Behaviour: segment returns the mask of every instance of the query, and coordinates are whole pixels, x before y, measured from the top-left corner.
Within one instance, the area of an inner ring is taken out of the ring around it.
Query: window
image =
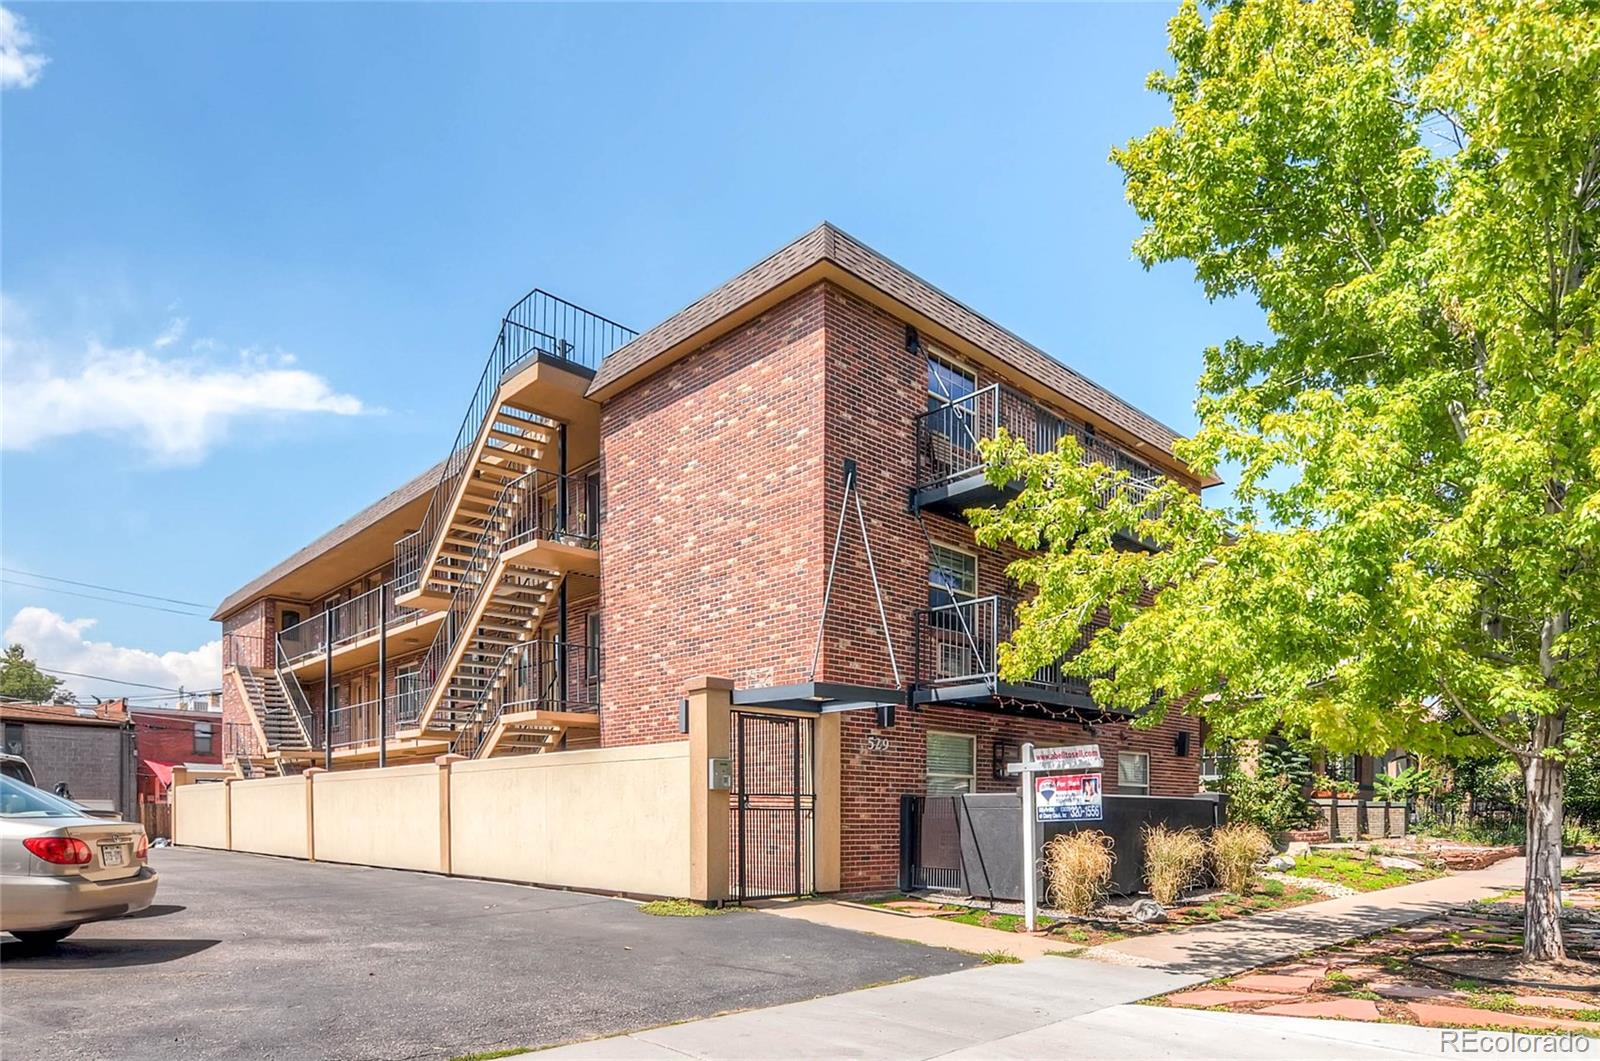
[[[1324,771],[1331,780],[1353,783],[1358,783],[1360,779],[1358,775],[1359,760],[1357,755],[1353,754],[1345,755],[1336,755],[1332,753],[1324,753]]]
[[[4,753],[19,756],[24,756],[23,727],[20,723],[8,722],[4,724]]]
[[[289,629],[299,624],[303,621],[303,617],[298,610],[285,609],[281,614],[280,629],[285,630]]]
[[[927,735],[927,771],[926,792],[931,796],[967,793],[975,791],[975,737],[930,731]]]
[[[976,390],[976,375],[971,371],[931,352],[928,357],[928,385],[930,410],[951,401],[957,401],[970,395]]]
[[[213,753],[214,727],[211,723],[197,723],[194,728],[194,740],[193,749],[196,754],[207,755]]]
[[[591,686],[598,684],[601,676],[601,617],[599,611],[591,611],[586,618],[586,679]]]
[[[1119,752],[1118,757],[1118,794],[1131,795],[1149,795],[1149,754],[1141,752]]]
[[[935,544],[931,546],[929,568],[929,603],[931,607],[939,607],[974,598],[977,593],[977,556],[945,545]]]
[[[1221,781],[1226,770],[1231,763],[1233,754],[1231,742],[1222,742],[1214,746],[1203,747],[1200,759],[1200,780],[1204,783],[1215,783]]]

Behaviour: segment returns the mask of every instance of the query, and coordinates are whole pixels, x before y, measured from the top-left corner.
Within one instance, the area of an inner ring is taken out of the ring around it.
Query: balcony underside
[[[824,713],[875,708],[884,705],[904,705],[906,691],[882,687],[813,681],[787,685],[734,690],[730,697],[734,706],[764,707],[772,709]]]
[[[998,487],[989,482],[980,470],[928,486],[917,487],[912,491],[911,506],[914,511],[928,511],[964,520],[966,511],[975,508],[989,508],[1002,506],[1017,497],[1021,490],[1020,483],[1015,481]],[[1153,541],[1120,531],[1114,535],[1116,541],[1128,547],[1153,551],[1157,547]]]
[[[1001,506],[1016,497],[1021,488],[1013,483],[998,487],[988,481],[980,469],[934,484],[914,488],[911,502],[913,510],[927,510],[962,519],[967,509]]]
[[[1096,703],[1086,690],[1066,686],[1000,682],[991,683],[980,678],[969,681],[954,682],[917,688],[914,699],[917,705],[935,704],[961,707],[974,710],[1046,718],[1056,717],[1064,710],[1085,721],[1113,721],[1129,717],[1127,712],[1106,708]]]

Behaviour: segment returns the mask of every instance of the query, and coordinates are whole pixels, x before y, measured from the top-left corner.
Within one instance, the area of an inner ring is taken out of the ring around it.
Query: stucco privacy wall
[[[457,763],[450,778],[451,871],[457,874],[652,895],[690,896],[690,743],[683,741]]]
[[[405,766],[177,787],[175,837],[178,844],[560,886],[650,895],[708,897],[691,879],[691,780],[706,775],[703,757],[692,770],[689,741]]]
[[[312,781],[314,856],[319,860],[427,871],[446,869],[441,863],[441,834],[444,800],[440,766],[428,763],[382,769],[315,774]]]
[[[182,843],[193,846],[221,849],[228,849],[228,786],[222,783],[176,785],[171,791],[174,808],[174,835],[181,829]]]
[[[256,780],[246,783],[229,783],[230,820],[231,850],[300,858],[309,858],[308,784],[304,777],[291,776]]]

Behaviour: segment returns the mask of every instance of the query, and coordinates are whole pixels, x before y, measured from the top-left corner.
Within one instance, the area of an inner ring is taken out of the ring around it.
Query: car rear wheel
[[[40,950],[52,947],[73,933],[79,927],[75,925],[61,928],[33,931],[16,931],[11,933],[25,949]]]

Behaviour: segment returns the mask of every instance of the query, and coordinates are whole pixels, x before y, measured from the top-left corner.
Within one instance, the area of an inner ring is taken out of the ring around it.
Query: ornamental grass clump
[[[1080,830],[1061,834],[1049,841],[1042,853],[1049,900],[1055,908],[1080,917],[1090,914],[1104,895],[1111,876],[1114,859],[1111,836],[1095,830]]]
[[[1251,888],[1257,876],[1257,865],[1272,849],[1270,838],[1264,830],[1248,822],[1235,822],[1217,828],[1211,835],[1210,844],[1211,861],[1219,883],[1225,891],[1246,894]]]
[[[1206,841],[1198,831],[1191,829],[1174,830],[1162,825],[1152,825],[1144,827],[1145,858],[1145,880],[1152,897],[1164,906],[1176,901],[1185,889],[1197,882],[1204,867],[1206,855]]]

